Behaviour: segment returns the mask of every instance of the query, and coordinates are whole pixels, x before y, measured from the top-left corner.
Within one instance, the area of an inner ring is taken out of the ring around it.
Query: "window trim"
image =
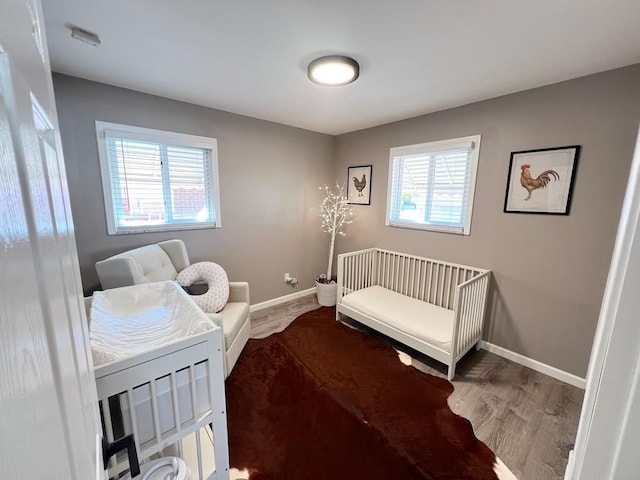
[[[213,138],[159,130],[100,121],[96,121],[96,130],[106,221],[108,235],[136,234],[144,233],[217,228],[222,228],[220,206],[220,196],[217,149],[217,139]],[[106,139],[106,133],[117,134],[127,139],[147,141],[176,146],[206,149],[210,151],[211,167],[210,181],[208,187],[212,192],[212,201],[215,214],[215,222],[186,223],[167,224],[147,226],[117,227],[114,211],[113,194],[113,186],[109,169],[108,149]]]
[[[474,200],[481,140],[481,135],[469,136],[390,148],[388,171],[388,180],[386,214],[385,226],[463,235],[470,235],[473,206]],[[456,231],[449,226],[443,225],[408,222],[391,219],[393,183],[394,157],[405,155],[436,152],[468,146],[472,145],[469,186],[465,224],[460,231]]]

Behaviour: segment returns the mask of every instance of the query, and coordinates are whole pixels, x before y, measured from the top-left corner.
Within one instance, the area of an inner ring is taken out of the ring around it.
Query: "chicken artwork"
[[[539,189],[546,188],[552,178],[556,181],[558,181],[560,177],[558,173],[554,170],[546,170],[541,173],[535,178],[532,177],[529,164],[523,164],[521,167],[521,176],[520,180],[522,187],[526,189],[529,195],[524,200],[529,200],[533,191]]]
[[[354,176],[352,179],[353,179],[354,185],[356,189],[359,193],[358,194],[359,198],[363,196],[362,190],[363,191],[366,185],[366,176],[364,173],[361,180],[358,180],[358,178]]]

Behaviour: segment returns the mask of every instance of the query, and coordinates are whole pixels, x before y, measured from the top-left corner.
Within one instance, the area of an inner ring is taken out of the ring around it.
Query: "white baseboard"
[[[564,480],[572,480],[573,476],[573,472],[575,463],[575,454],[573,449],[569,451],[567,467],[565,471]]]
[[[577,376],[538,361],[496,345],[482,340],[479,342],[481,348],[539,372],[547,375],[584,390],[586,386],[586,379]]]
[[[286,295],[252,305],[250,307],[250,312],[254,312],[280,304],[306,296],[314,294],[316,291],[316,287],[311,287],[311,288]]]

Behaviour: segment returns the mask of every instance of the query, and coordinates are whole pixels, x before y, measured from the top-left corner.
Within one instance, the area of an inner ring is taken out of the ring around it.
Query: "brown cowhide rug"
[[[454,387],[447,380],[428,375],[400,362],[396,351],[380,340],[335,321],[333,308],[321,308],[301,316],[283,332],[264,339],[250,340],[227,382],[226,386],[231,467],[250,472],[250,480],[401,480],[426,479],[430,480],[497,479],[493,469],[495,454],[476,438],[469,421],[453,413],[446,402]]]

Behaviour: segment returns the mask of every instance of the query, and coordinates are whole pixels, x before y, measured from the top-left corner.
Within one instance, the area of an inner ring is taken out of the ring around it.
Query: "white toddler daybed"
[[[96,383],[105,438],[111,442],[125,435],[133,434],[136,448],[141,463],[169,450],[186,460],[190,455],[193,460],[190,465],[192,479],[229,480],[229,463],[224,384],[224,354],[221,328],[208,318],[176,282],[167,281],[119,288],[94,293],[94,297],[85,300],[90,319],[90,333]],[[120,454],[110,460],[108,470],[109,478],[117,478],[129,468],[126,455]],[[184,441],[193,446],[193,451],[184,451]]]
[[[486,303],[491,271],[484,269],[440,261],[376,248],[342,254],[338,256],[338,281],[336,319],[342,314],[354,319],[448,366],[448,379],[453,380],[456,364],[482,337]]]

